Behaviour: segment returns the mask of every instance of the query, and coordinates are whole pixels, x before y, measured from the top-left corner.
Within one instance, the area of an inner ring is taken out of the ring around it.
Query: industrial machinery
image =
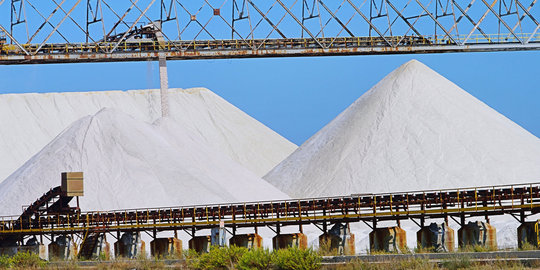
[[[540,50],[540,7],[535,0],[502,0],[493,2],[470,0],[464,1],[444,0],[432,1],[426,0],[404,1],[394,0],[378,1],[374,0],[366,1],[348,0],[342,1],[320,0],[316,1],[272,0],[227,0],[220,3],[203,0],[186,1],[170,0],[127,1],[99,0],[50,2],[35,0],[0,1],[0,27],[7,35],[7,43],[17,48],[0,55],[0,64],[35,64],[158,60],[165,57],[169,60],[317,56],[467,52]]]
[[[57,187],[46,193],[23,211],[19,217],[0,217],[0,243],[22,243],[24,239],[30,239],[37,236],[49,238],[53,235],[75,235],[82,241],[94,234],[111,234],[116,237],[123,232],[146,232],[155,237],[157,232],[184,230],[194,236],[196,231],[223,226],[234,235],[238,228],[247,228],[268,227],[279,235],[283,226],[299,226],[301,233],[303,225],[313,224],[326,232],[329,225],[340,223],[364,222],[374,229],[378,228],[379,221],[411,220],[424,228],[427,219],[452,219],[462,226],[466,225],[466,219],[473,217],[484,217],[489,223],[489,217],[500,215],[511,215],[523,224],[527,217],[540,213],[540,183],[453,189],[375,194],[362,194],[345,196],[287,200],[230,203],[208,205],[104,211],[80,211],[78,207],[69,207],[68,203],[75,197],[82,194],[82,177],[79,193],[66,192],[62,187]]]
[[[127,32],[117,34],[109,36],[107,36],[105,40],[101,40],[98,42],[117,42],[121,40],[125,40],[127,42],[148,42],[157,41],[156,34],[159,30],[154,23],[151,23],[146,25],[140,26],[135,26],[134,29]]]
[[[24,231],[40,225],[39,217],[64,216],[70,216],[80,214],[80,210],[78,201],[78,197],[83,195],[83,173],[62,173],[62,185],[51,189],[30,205],[23,208],[23,212],[10,226],[11,229]],[[11,246],[19,244],[23,245],[24,239],[23,235],[0,235],[0,246]],[[74,198],[76,198],[77,202],[77,207],[70,207],[69,204]],[[0,224],[1,229],[6,229],[6,224]]]
[[[6,43],[6,36],[5,32],[2,32],[4,31],[0,29],[0,54],[4,53],[3,52],[4,47]]]

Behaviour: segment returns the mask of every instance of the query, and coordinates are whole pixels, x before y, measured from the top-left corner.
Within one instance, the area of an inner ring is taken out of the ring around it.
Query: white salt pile
[[[404,191],[535,182],[540,181],[540,140],[519,126],[418,61],[413,60],[403,65],[387,76],[271,171],[264,178],[293,197],[303,197],[399,191]]]
[[[23,94],[8,94],[0,95],[0,122],[3,127],[0,135],[0,183],[72,123],[82,117],[95,114],[104,107],[109,107],[133,116],[137,119],[151,123],[160,117],[159,90],[137,90],[135,91],[115,91],[71,93]],[[170,106],[171,116],[179,125],[192,132],[198,134],[206,145],[217,149],[261,177],[292,152],[296,146],[212,92],[202,88],[186,89],[170,89]]]
[[[264,178],[293,197],[302,197],[344,195],[355,193],[369,193],[467,187],[534,182],[540,182],[540,140],[519,126],[418,61],[413,60],[403,65],[388,75],[271,171]],[[517,246],[516,229],[519,224],[509,216],[492,218],[492,224],[496,227],[499,247],[504,248]],[[356,236],[356,249],[363,252],[369,248],[368,227],[358,222],[350,225]],[[419,229],[414,223],[405,221],[401,224],[408,233],[407,240],[409,247],[413,248],[417,245],[414,232]],[[396,226],[391,221],[380,226]],[[451,222],[456,231],[460,226]]]
[[[206,145],[198,133],[192,131],[171,119],[162,119],[153,125],[143,122],[125,114],[111,109],[105,109],[92,116],[87,116],[75,122],[8,178],[0,184],[0,215],[20,215],[22,205],[28,205],[49,189],[60,184],[59,173],[63,171],[85,171],[85,195],[81,199],[81,208],[85,210],[104,210],[183,205],[233,202],[278,199],[283,199],[287,196],[226,155]]]

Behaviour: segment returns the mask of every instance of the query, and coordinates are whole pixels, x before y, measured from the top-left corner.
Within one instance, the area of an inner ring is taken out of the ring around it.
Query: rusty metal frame
[[[40,50],[51,37],[58,29],[70,15],[73,11],[78,5],[81,1],[82,0],[77,0],[77,1],[72,7],[65,15],[61,20],[47,36],[42,42],[39,46],[34,53],[35,54],[39,53]],[[62,4],[56,6],[60,9]]]
[[[10,33],[12,36],[14,29],[14,27],[20,24],[24,24],[25,26],[27,36],[28,38],[29,33],[27,23],[26,15],[26,11],[24,3],[24,0],[11,0],[11,9],[10,16],[11,18]]]
[[[130,61],[154,59],[157,53],[167,53],[169,59],[193,59],[292,56],[419,53],[519,50],[540,50],[540,8],[535,0],[409,0],[405,1],[389,0],[268,0],[199,0],[186,2],[179,0],[85,0],[86,4],[78,5],[82,0],[10,0],[9,8],[0,1],[0,27],[0,31],[6,32],[8,46],[0,46],[0,64],[49,63],[106,61]],[[127,40],[128,33],[141,25],[159,25],[157,29],[166,41],[158,46],[147,44],[130,50],[133,40]],[[51,31],[43,35],[43,29],[51,27]],[[65,25],[76,30],[66,30]],[[364,42],[368,37],[372,42]]]
[[[300,226],[310,224],[331,223],[372,222],[375,227],[378,221],[394,221],[419,219],[422,227],[426,219],[461,219],[460,224],[467,217],[485,217],[488,221],[490,216],[512,214],[520,214],[520,222],[527,222],[525,217],[540,214],[540,182],[512,185],[479,187],[373,194],[353,194],[348,196],[312,198],[288,200],[249,202],[157,208],[82,212],[77,208],[72,208],[67,205],[72,197],[63,197],[57,192],[59,187],[52,189],[30,206],[26,208],[20,217],[0,217],[0,240],[11,241],[37,235],[48,236],[55,234],[84,234],[90,231],[99,231],[105,233],[132,231],[148,232],[182,230],[190,231],[194,234],[198,230],[216,227],[222,222],[234,232],[236,228],[249,227],[275,227],[278,234],[279,228],[285,226]],[[48,208],[44,210],[40,206],[60,195],[56,204],[62,208],[55,207],[52,211]]]
[[[120,43],[124,41],[126,36],[127,36],[128,32],[132,30],[135,25],[140,21],[145,14],[150,8],[156,0],[152,0],[145,10],[141,12],[137,19],[131,25],[128,29],[123,35],[120,39],[121,40],[117,41],[113,48],[109,52],[111,53],[115,51],[120,44]],[[135,0],[135,2],[132,0],[129,1],[132,3],[132,6],[136,6],[136,3],[140,0]]]
[[[93,40],[91,36],[90,37],[90,32],[89,27],[94,24],[99,23],[101,23],[103,32],[103,40],[107,39],[106,38],[106,34],[105,25],[103,22],[103,15],[102,4],[101,0],[87,0],[86,11],[86,31],[85,29],[86,41],[88,44],[89,40]]]

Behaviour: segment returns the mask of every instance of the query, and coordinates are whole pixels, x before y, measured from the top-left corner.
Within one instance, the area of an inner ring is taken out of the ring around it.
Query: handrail
[[[221,49],[236,50],[253,50],[254,44],[261,45],[263,49],[274,48],[286,48],[290,47],[307,48],[318,47],[322,44],[331,48],[340,48],[344,43],[346,47],[384,47],[388,46],[382,37],[329,37],[312,39],[308,38],[266,39],[252,39],[247,42],[235,40],[180,40],[159,42],[155,41],[123,41],[117,48],[116,53],[135,51],[169,51],[188,50],[217,50]],[[520,33],[515,36],[506,34],[494,34],[452,35],[451,38],[443,35],[433,36],[389,36],[384,39],[397,43],[401,42],[398,46],[452,45],[457,46],[462,46],[478,44],[506,44],[511,43],[522,44],[519,39],[527,40],[531,43],[540,42],[540,33]],[[71,52],[78,53],[101,53],[107,54],[116,43],[112,42],[98,42],[94,43],[56,43],[45,44],[37,54],[50,54]],[[9,54],[20,54],[19,48],[13,45],[5,45],[0,48],[0,53]],[[34,54],[41,44],[23,44],[22,48]],[[453,44],[452,38],[461,44]]]
[[[285,205],[293,203],[311,201],[338,200],[347,199],[374,198],[376,201],[378,197],[407,197],[409,196],[430,193],[445,193],[456,192],[458,199],[464,200],[464,194],[468,191],[474,192],[473,196],[477,199],[479,193],[489,191],[491,192],[495,189],[510,189],[513,199],[516,188],[521,188],[529,192],[529,189],[532,193],[532,187],[540,188],[540,182],[533,182],[529,183],[472,187],[457,188],[437,189],[398,192],[374,193],[362,194],[354,194],[342,196],[313,197],[305,198],[295,198],[283,200],[270,200],[243,202],[204,204],[181,206],[170,206],[143,208],[121,209],[117,209],[105,211],[84,211],[79,214],[83,216],[85,215],[104,214],[114,214],[143,211],[147,212],[154,211],[160,211],[164,209],[204,209],[216,207],[230,207],[239,206],[244,207],[247,205],[257,205],[264,204],[268,205],[285,204]],[[17,220],[20,216],[10,215],[0,216],[0,220],[5,221],[10,221]],[[530,197],[531,205],[533,200],[531,192]]]

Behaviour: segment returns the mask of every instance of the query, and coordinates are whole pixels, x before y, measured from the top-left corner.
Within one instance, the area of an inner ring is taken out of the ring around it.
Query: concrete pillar
[[[194,250],[199,253],[206,253],[210,251],[210,248],[212,244],[211,237],[212,236],[196,236],[191,239],[190,239],[188,243],[189,249]]]
[[[273,250],[291,248],[307,249],[307,245],[308,241],[306,235],[302,233],[296,233],[292,234],[281,234],[276,236],[272,238],[273,245]]]
[[[139,257],[144,256],[145,250],[145,242],[141,240],[140,233],[136,232],[124,232],[120,238],[114,245],[115,256],[116,258],[121,257],[127,258],[131,259]]]
[[[157,238],[150,242],[151,254],[154,257],[161,257],[174,256],[180,258],[182,255],[182,241],[176,238],[172,237],[170,238]]]
[[[49,244],[48,249],[49,260],[55,260],[53,259],[64,260],[69,260],[74,259],[77,255],[77,247],[71,236],[66,236],[62,235],[57,237],[53,242]]]
[[[210,251],[210,247],[213,246],[223,247],[226,246],[226,231],[224,227],[220,226],[221,227],[211,228],[211,236],[196,236],[191,239],[188,243],[190,249],[194,250],[199,253],[205,253]]]
[[[340,223],[336,223],[327,233],[322,234],[319,238],[319,248],[326,252],[333,253],[341,255],[355,255],[355,236],[350,231],[348,224],[344,225]]]
[[[80,248],[78,256],[85,259],[89,259],[102,258],[106,260],[110,259],[110,244],[106,240],[106,236],[103,232],[98,234],[91,234],[87,236]]]
[[[231,238],[229,240],[229,245],[232,246],[234,245],[240,247],[244,247],[250,250],[255,249],[263,248],[263,239],[260,235],[256,234],[243,234],[241,235],[235,235]]]
[[[369,235],[370,244],[370,248],[371,252],[377,251],[392,252],[396,252],[400,253],[406,251],[406,232],[402,228],[398,227],[387,227],[385,228],[377,228],[372,231]]]
[[[477,221],[475,222],[471,222],[461,227],[458,231],[459,247],[471,246],[482,246],[493,250],[497,250],[496,232],[496,228],[485,222]]]
[[[437,224],[432,222],[431,224],[420,229],[417,233],[417,243],[419,249],[428,249],[429,251],[440,252],[453,252],[455,244],[454,230],[449,227],[446,223]]]
[[[27,241],[25,246],[19,247],[19,248],[18,252],[28,252],[36,254],[43,260],[47,260],[47,247],[39,242],[37,238],[33,237]]]
[[[532,246],[536,248],[540,248],[539,241],[538,233],[536,227],[537,222],[524,222],[519,226],[517,230],[518,236],[518,246],[520,249],[525,247],[523,246],[527,244]]]
[[[16,246],[6,245],[7,246],[2,245],[0,248],[0,255],[13,256],[18,253],[23,252],[27,252],[31,253],[36,254],[43,260],[47,260],[47,250],[46,246],[39,243],[36,238],[32,238],[24,245],[14,245]]]

